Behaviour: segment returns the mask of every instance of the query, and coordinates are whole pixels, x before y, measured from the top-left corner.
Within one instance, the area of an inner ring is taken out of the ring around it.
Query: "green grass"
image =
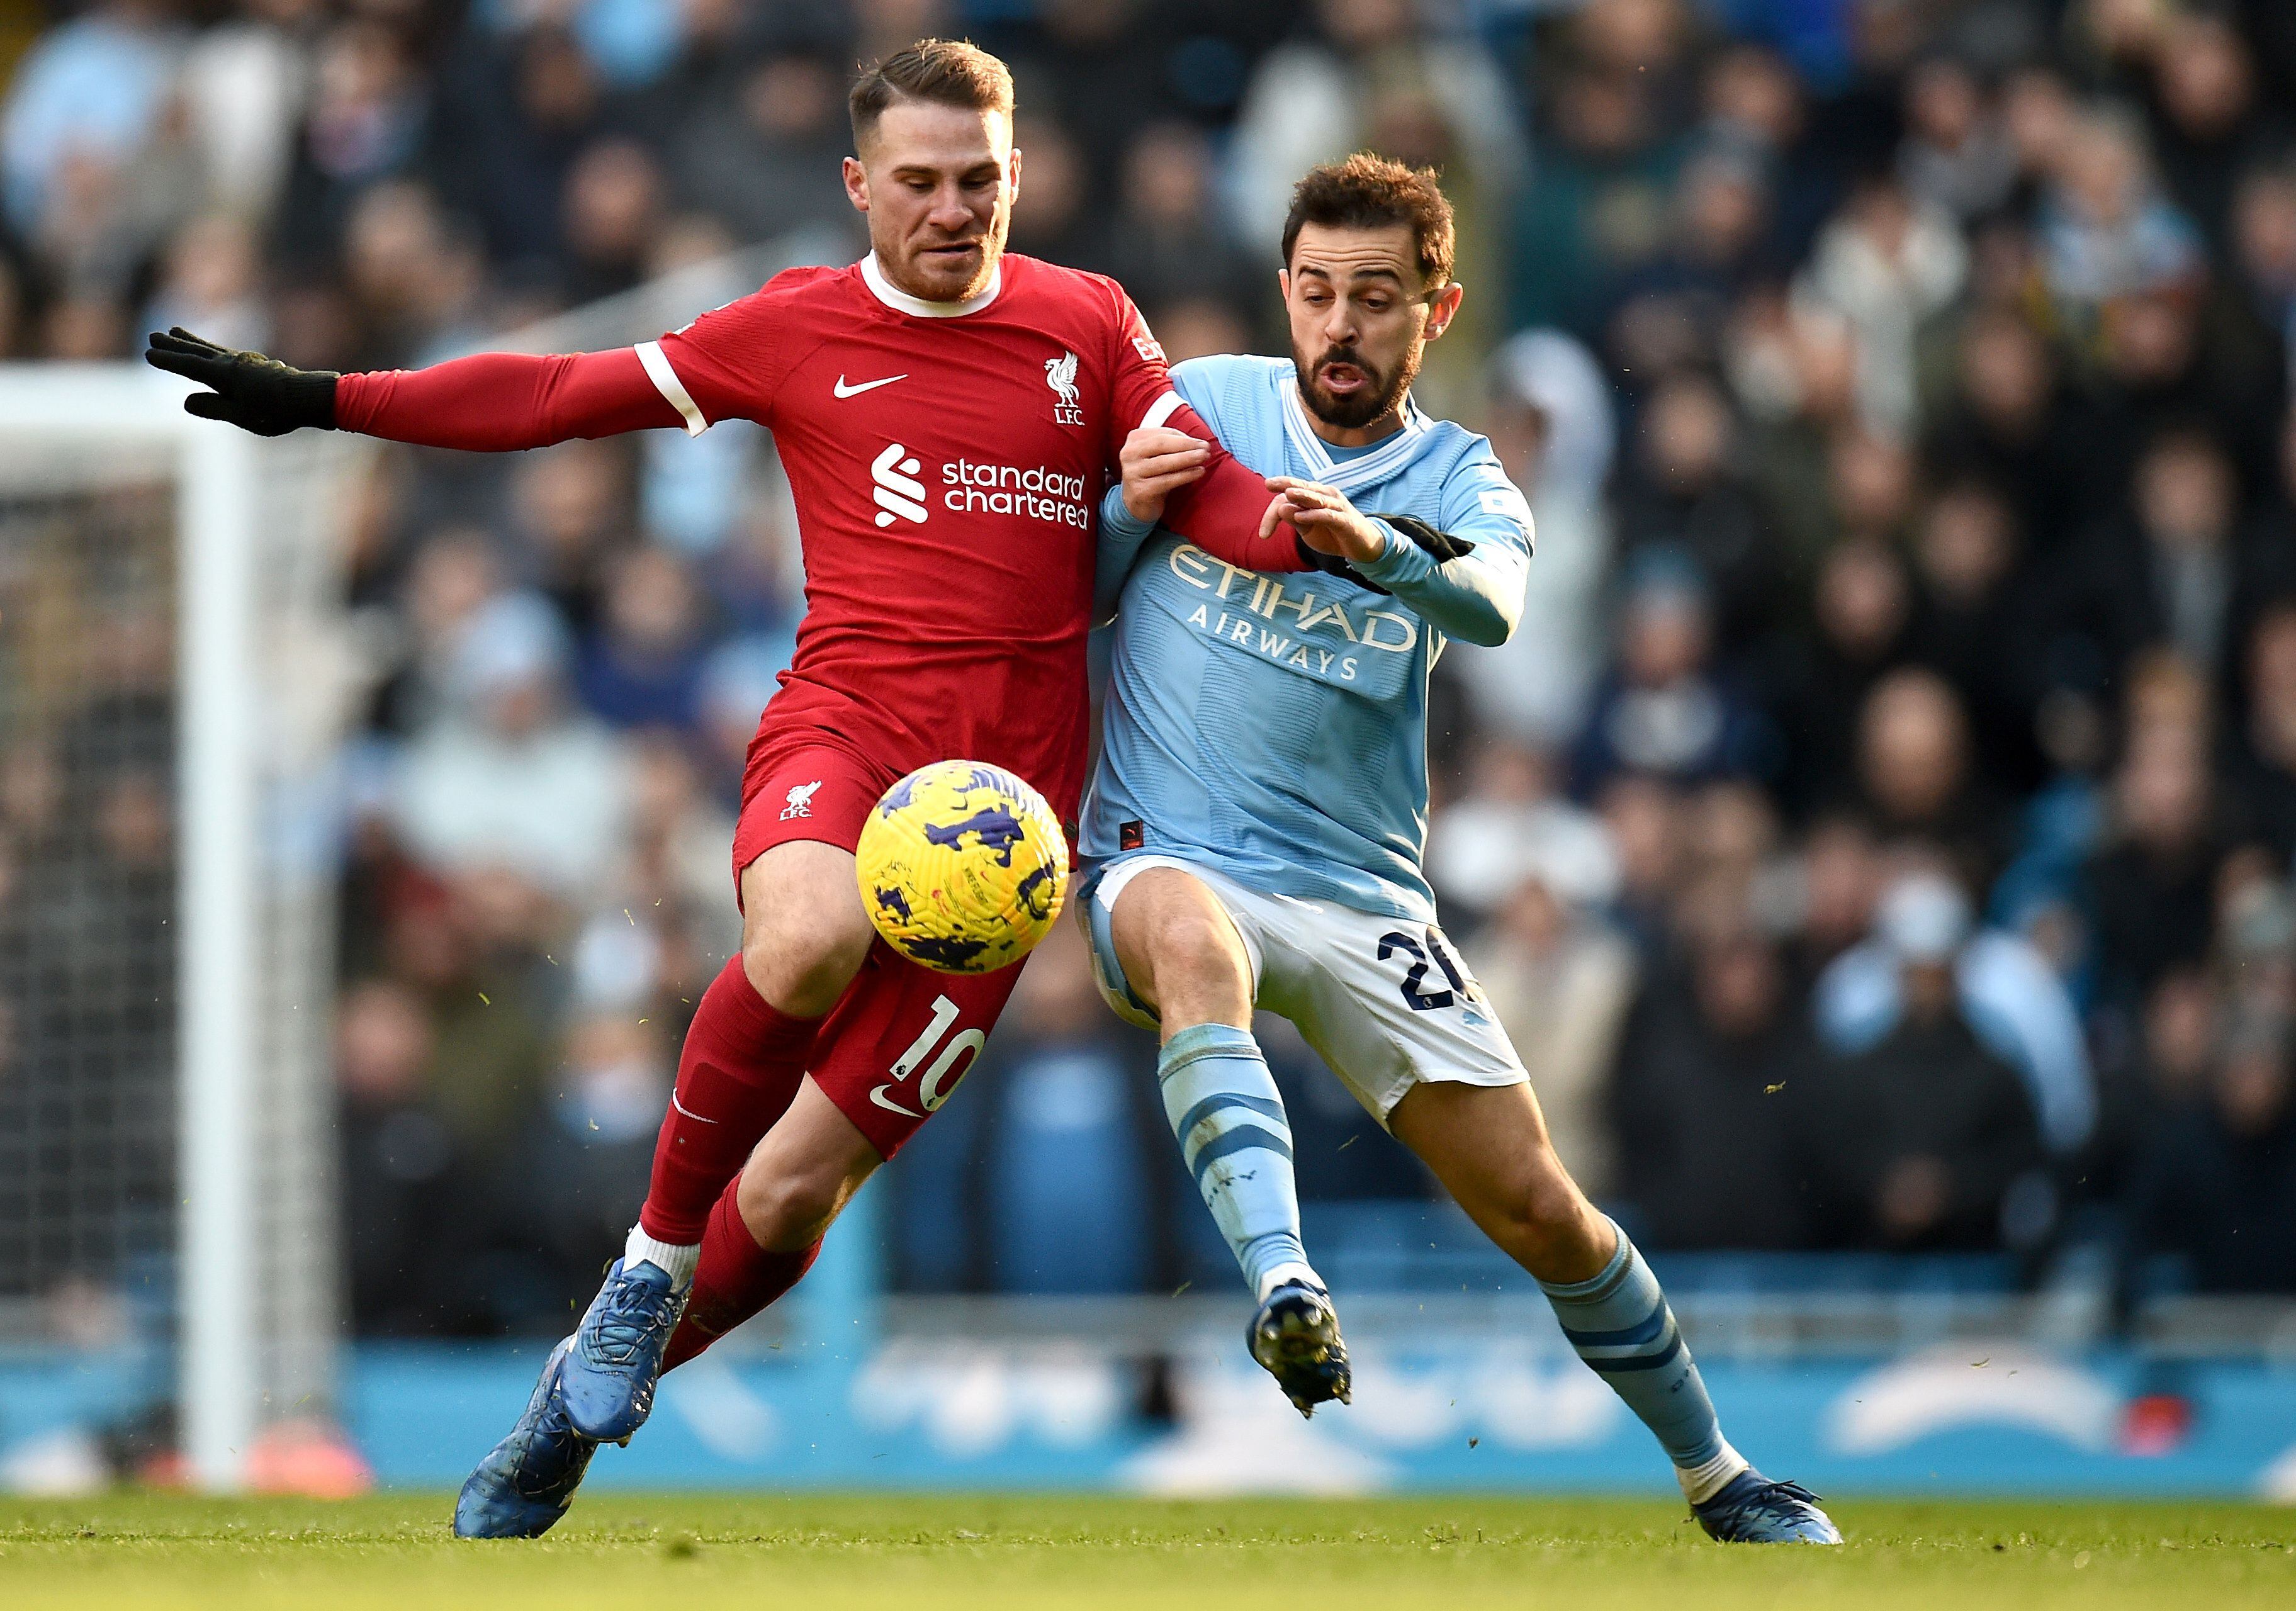
[[[1469,1497],[1168,1502],[1120,1498],[996,1496],[639,1496],[594,1492],[544,1541],[472,1545],[448,1536],[446,1497],[391,1495],[341,1504],[293,1501],[214,1502],[138,1494],[68,1501],[0,1501],[0,1606],[16,1611],[111,1607],[292,1607],[323,1611],[469,1606],[497,1611],[611,1605],[654,1611],[739,1606],[744,1611],[832,1611],[836,1607],[1202,1607],[1213,1611],[1486,1607],[1699,1611],[1740,1607],[2110,1608],[2296,1607],[2296,1512],[2234,1505],[1842,1502],[1833,1511],[1853,1541],[1846,1550],[1723,1548],[1708,1543],[1673,1507],[1659,1502]]]

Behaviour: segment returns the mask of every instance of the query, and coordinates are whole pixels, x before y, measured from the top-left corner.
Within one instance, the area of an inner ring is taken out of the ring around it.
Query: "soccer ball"
[[[953,759],[928,765],[902,779],[885,794],[864,822],[856,850],[860,894],[878,933],[902,955],[936,970],[962,974],[986,974],[1018,961],[1048,932],[1062,907],[1069,877],[1068,848],[1060,823],[1038,791],[1011,772],[984,764]]]

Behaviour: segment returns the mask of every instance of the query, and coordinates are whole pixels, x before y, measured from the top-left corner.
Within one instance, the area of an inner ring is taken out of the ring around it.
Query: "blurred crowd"
[[[0,356],[115,359],[169,323],[318,368],[416,364],[737,247],[799,233],[857,257],[865,241],[836,181],[852,63],[930,31],[966,33],[1013,64],[1026,165],[1014,247],[1121,277],[1173,356],[1282,347],[1274,244],[1291,181],[1360,146],[1439,167],[1458,210],[1466,307],[1421,382],[1426,405],[1487,429],[1533,503],[1539,536],[1522,631],[1501,650],[1455,650],[1439,667],[1431,867],[1450,929],[1524,1056],[1566,1161],[1651,1247],[1988,1254],[2036,1280],[2068,1248],[2104,1249],[2127,1293],[2296,1291],[2296,9],[2267,0],[99,0],[18,8],[0,113]],[[351,601],[370,683],[346,809],[339,1072],[353,1303],[370,1334],[559,1326],[635,1210],[689,1005],[738,935],[726,855],[741,753],[800,611],[794,535],[767,447],[717,431],[701,441],[579,443],[504,462],[394,451],[355,517]],[[1206,1228],[1153,1104],[1152,1047],[1096,1005],[1073,934],[1042,951],[990,1051],[885,1186],[894,1269],[912,1288],[1151,1291],[1201,1267]],[[1429,1192],[1293,1038],[1270,1030],[1312,1207]]]

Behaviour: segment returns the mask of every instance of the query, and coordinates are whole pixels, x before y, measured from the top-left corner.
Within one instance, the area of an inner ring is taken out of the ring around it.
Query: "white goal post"
[[[70,575],[79,537],[101,526],[103,499],[136,501],[150,520],[172,524],[153,596],[172,623],[174,958],[173,1125],[174,1270],[175,1407],[180,1445],[202,1488],[242,1486],[249,1452],[266,1423],[329,1411],[341,1328],[331,1067],[334,867],[319,821],[348,708],[341,643],[343,527],[373,448],[360,439],[312,432],[268,442],[183,413],[184,384],[135,364],[0,366],[0,564]],[[43,639],[16,642],[18,661],[37,665]],[[147,1063],[167,1058],[164,1039],[137,1051]],[[168,1089],[160,1068],[148,1089]]]

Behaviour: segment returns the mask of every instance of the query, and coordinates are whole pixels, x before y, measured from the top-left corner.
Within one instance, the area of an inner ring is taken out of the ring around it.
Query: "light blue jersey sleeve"
[[[1480,454],[1458,465],[1442,486],[1443,518],[1432,523],[1444,532],[1473,544],[1472,552],[1441,562],[1387,521],[1379,522],[1389,541],[1381,557],[1357,568],[1448,637],[1483,647],[1506,642],[1519,621],[1525,595],[1533,527],[1529,504],[1487,446]]]
[[[1095,626],[1103,626],[1114,616],[1125,582],[1143,547],[1156,529],[1154,523],[1135,518],[1124,502],[1120,482],[1107,488],[1101,508],[1093,622]]]

